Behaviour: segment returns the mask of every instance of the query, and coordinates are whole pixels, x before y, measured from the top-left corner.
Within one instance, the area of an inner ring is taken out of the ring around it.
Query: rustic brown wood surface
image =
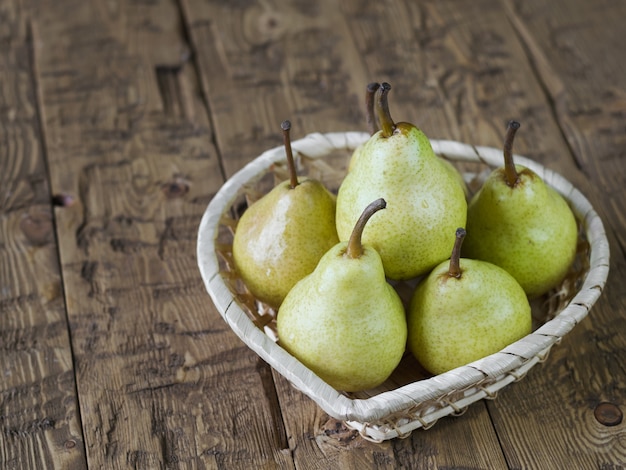
[[[625,3],[611,0],[343,1],[312,2],[179,0],[132,1],[0,0],[0,469],[219,469],[286,468],[626,469],[626,421],[613,425],[610,418],[626,411],[626,94]],[[365,85],[372,80],[391,82],[393,117],[418,124],[430,137],[500,147],[508,119],[523,121],[515,150],[564,175],[584,193],[602,217],[610,243],[611,269],[606,289],[589,316],[555,347],[547,361],[501,392],[496,400],[476,403],[462,417],[443,418],[433,428],[380,444],[369,442],[330,417],[265,364],[230,331],[210,301],[197,268],[195,251],[198,223],[209,201],[226,179],[261,152],[281,142],[279,123],[289,117],[295,139],[311,132],[366,130],[362,99]]]

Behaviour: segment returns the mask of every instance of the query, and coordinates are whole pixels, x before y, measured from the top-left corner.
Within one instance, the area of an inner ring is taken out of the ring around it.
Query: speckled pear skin
[[[440,157],[438,157],[446,170],[457,182],[463,190],[464,195],[467,201],[470,194],[469,189],[462,175],[459,171],[451,162]]]
[[[428,371],[434,374],[440,374],[499,351],[508,345],[522,338],[531,332],[532,324],[531,309],[524,291],[511,275],[495,265],[483,261],[461,258],[460,263],[462,275],[459,279],[448,276],[449,262],[445,261],[435,268],[416,288],[407,313],[408,331],[408,344],[412,353]]]
[[[405,313],[401,299],[392,287],[386,281],[380,257],[371,247],[364,246],[364,252],[360,258],[352,259],[345,256],[347,242],[341,242],[324,255],[314,272],[296,284],[286,297],[278,312],[277,325],[279,344],[335,389],[346,391],[356,391],[374,388],[386,380],[400,362],[406,347],[407,330]],[[380,213],[369,222],[378,218]]]
[[[447,160],[440,157],[438,157],[443,164],[444,168],[456,179],[459,184],[463,189],[466,199],[469,195],[469,189],[461,174],[454,165]],[[354,151],[350,159],[347,171],[351,171],[356,164],[359,158],[363,146],[358,146]]]
[[[353,152],[349,161],[347,171],[350,172],[354,167],[359,159],[360,154],[363,147],[363,143],[362,145],[358,146]]]
[[[467,233],[463,246],[463,256],[489,261],[505,269],[516,278],[530,298],[536,298],[556,286],[565,276],[575,257],[578,237],[577,223],[571,210],[564,199],[531,170],[522,166],[516,166],[520,181],[512,188],[506,184],[503,168],[494,170],[470,202],[468,209]]]
[[[410,279],[427,272],[440,262],[449,257],[454,241],[448,235],[460,227],[465,226],[467,205],[464,190],[455,176],[434,153],[426,135],[416,127],[407,123],[397,123],[395,132],[390,137],[384,137],[381,130],[373,135],[359,150],[358,158],[340,186],[337,198],[337,229],[340,240],[347,240],[355,223],[364,207],[373,199],[381,197],[387,201],[387,209],[369,223],[363,234],[363,243],[372,245],[381,256],[386,275],[393,280]]]
[[[297,186],[292,189],[289,181],[282,182],[246,210],[237,224],[233,244],[233,257],[238,272],[246,285],[256,298],[277,309],[289,291],[299,280],[312,272],[322,256],[339,241],[336,231],[335,222],[336,198],[319,181],[301,177]]]

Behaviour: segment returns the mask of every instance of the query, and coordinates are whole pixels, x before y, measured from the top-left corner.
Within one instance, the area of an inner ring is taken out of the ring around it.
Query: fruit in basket
[[[408,332],[408,346],[418,361],[432,374],[439,374],[474,361],[499,351],[511,343],[522,338],[531,332],[532,323],[531,308],[525,292],[516,280],[502,268],[488,262],[460,257],[461,247],[466,231],[460,227],[457,232],[451,259],[440,264],[418,285],[411,299],[407,314]]]
[[[320,261],[314,272],[296,284],[286,297],[278,312],[277,319],[277,329],[280,345],[335,389],[346,391],[355,391],[373,388],[384,382],[400,362],[406,347],[407,330],[404,307],[398,294],[386,280],[380,256],[372,247],[361,243],[363,228],[374,214],[385,207],[385,200],[379,199],[367,206],[356,224],[348,242],[341,242],[328,251]]]
[[[462,189],[466,198],[470,195],[469,189],[462,175],[454,165],[449,161],[443,158],[439,157],[442,163],[447,172],[454,178]]]
[[[381,130],[374,134],[361,148],[357,162],[346,176],[339,189],[337,199],[337,231],[341,240],[347,240],[358,217],[360,209],[377,196],[387,200],[388,208],[368,225],[363,234],[364,243],[372,245],[381,256],[386,274],[391,280],[409,279],[425,273],[449,256],[453,243],[446,234],[465,224],[467,206],[463,187],[432,149],[430,142],[424,133],[412,124],[404,122],[394,123],[389,112],[387,95],[391,87],[388,83],[383,83],[377,92],[376,107]]]
[[[290,125],[289,121],[283,121],[282,126],[288,165],[291,178],[280,183],[260,199],[247,208],[237,225],[233,242],[233,257],[236,268],[250,291],[256,298],[275,308],[279,306],[293,285],[313,270],[322,256],[338,242],[335,224],[336,197],[318,180],[297,177],[289,136]]]
[[[575,257],[578,237],[578,229],[574,215],[565,200],[533,171],[520,165],[515,165],[512,153],[512,145],[519,123],[511,121],[508,126],[504,147],[504,166],[493,171],[468,205],[467,229],[468,235],[463,247],[464,256],[488,261],[502,267],[515,277],[530,298],[538,297],[556,286],[565,276]]]
[[[380,84],[376,82],[372,82],[367,85],[365,102],[366,106],[366,120],[370,137],[380,130],[376,122],[375,109],[375,98],[377,90],[380,88]],[[466,197],[469,195],[469,189],[462,176],[453,164],[442,158],[441,160],[443,163],[446,170],[452,174],[464,190]],[[354,151],[349,162],[348,171],[351,171],[358,160],[363,145],[359,145]]]

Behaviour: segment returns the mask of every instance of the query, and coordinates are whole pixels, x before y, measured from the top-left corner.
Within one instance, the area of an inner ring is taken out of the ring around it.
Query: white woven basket
[[[495,354],[437,376],[429,376],[408,353],[390,379],[377,389],[358,394],[345,394],[331,387],[278,345],[275,333],[275,312],[255,300],[247,290],[233,269],[230,245],[236,225],[238,208],[267,192],[279,180],[287,179],[284,148],[280,146],[263,153],[227,181],[208,205],[200,224],[197,245],[198,265],[207,290],[215,305],[232,330],[265,361],[318,404],[328,414],[360,432],[363,437],[376,441],[408,436],[413,429],[430,427],[442,416],[460,414],[472,403],[485,398],[494,398],[499,390],[524,376],[529,369],[546,358],[552,346],[585,317],[603,290],[609,270],[609,248],[602,222],[587,199],[563,177],[526,158],[516,155],[516,162],[529,167],[567,199],[580,224],[579,254],[572,271],[562,286],[533,306],[534,327],[532,333]],[[359,132],[310,134],[292,143],[300,174],[307,174],[320,180],[336,191],[344,175],[352,150],[369,138],[368,134]],[[473,146],[451,141],[432,140],[434,152],[458,166],[470,188],[476,189],[489,169],[502,164],[502,149]],[[397,284],[397,290],[406,296],[412,287]]]

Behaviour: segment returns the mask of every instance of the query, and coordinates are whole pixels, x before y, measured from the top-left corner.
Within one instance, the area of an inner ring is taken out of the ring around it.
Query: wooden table
[[[0,469],[351,468],[617,469],[626,467],[626,423],[614,424],[626,407],[626,216],[626,95],[625,2],[580,0],[378,1],[311,2],[172,0],[142,1],[1,0],[0,9]],[[496,400],[473,404],[464,416],[444,418],[431,429],[380,444],[371,443],[328,416],[264,363],[231,332],[211,303],[197,269],[195,252],[198,223],[210,199],[228,177],[264,150],[281,144],[280,121],[291,119],[294,140],[314,131],[366,130],[363,106],[364,85],[371,81],[390,81],[392,116],[419,125],[430,137],[500,147],[506,122],[513,117],[522,122],[515,150],[564,175],[586,195],[603,219],[611,245],[611,270],[605,291],[589,315],[525,379],[504,389]]]

